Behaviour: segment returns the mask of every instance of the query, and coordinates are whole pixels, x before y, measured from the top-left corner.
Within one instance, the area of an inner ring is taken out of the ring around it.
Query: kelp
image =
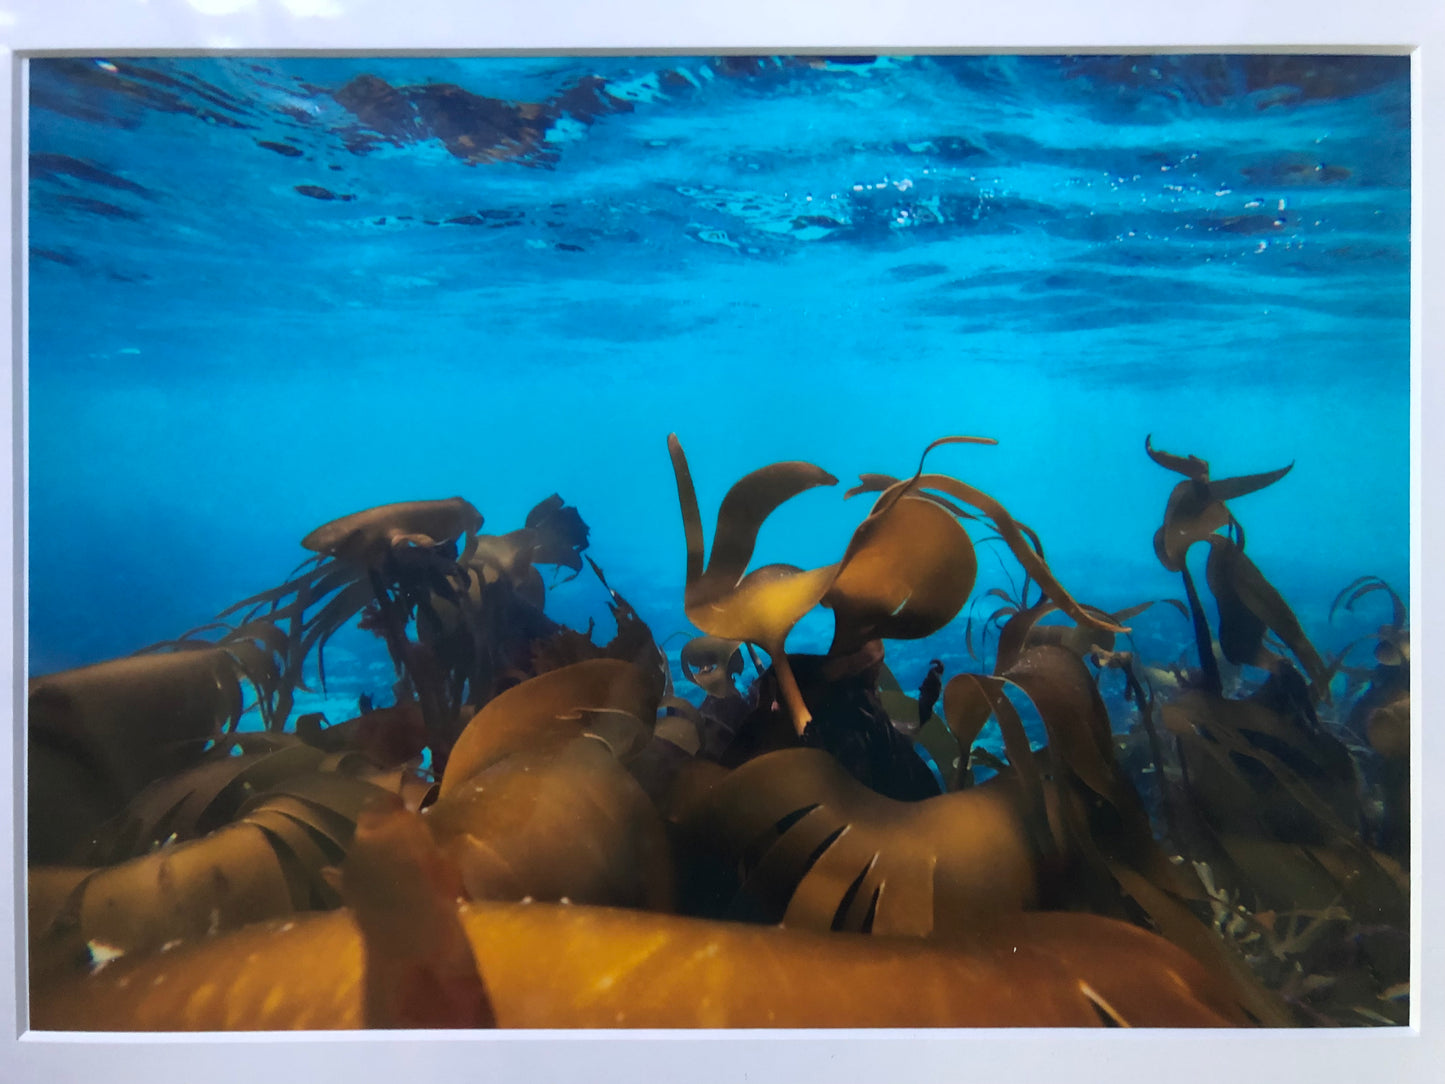
[[[1145,449],[1150,458],[1165,469],[1184,475],[1187,480],[1177,484],[1167,500],[1163,524],[1155,534],[1154,545],[1158,560],[1170,571],[1178,572],[1184,569],[1185,555],[1194,542],[1203,540],[1231,523],[1232,517],[1224,501],[1254,493],[1282,479],[1294,465],[1258,474],[1211,481],[1208,463],[1195,456],[1182,457],[1154,449],[1151,437],[1146,436]]]
[[[913,803],[888,799],[855,781],[830,755],[814,749],[788,749],[751,759],[677,811],[677,825],[692,845],[735,868],[741,883],[728,911],[792,927],[918,936],[962,933],[986,917],[1023,910],[1037,900],[1035,859],[1013,788],[989,785]]]
[[[668,439],[687,548],[684,611],[701,632],[680,649],[681,673],[707,695],[698,707],[677,695],[653,632],[590,558],[587,524],[554,493],[509,534],[481,535],[482,515],[463,499],[382,506],[325,524],[302,541],[317,554],[279,587],[244,600],[207,625],[102,673],[73,672],[32,682],[32,844],[31,895],[33,1020],[37,1027],[319,1027],[1177,1025],[1399,1022],[1408,985],[1408,901],[1409,637],[1403,600],[1378,577],[1349,583],[1330,611],[1388,598],[1371,668],[1319,656],[1290,606],[1244,551],[1244,530],[1226,503],[1279,481],[1291,468],[1212,482],[1204,459],[1145,450],[1183,480],[1170,495],[1155,552],[1183,586],[1200,668],[1145,659],[1117,639],[1153,601],[1119,608],[1069,593],[1045,563],[1043,540],[990,495],[924,466],[937,447],[993,440],[950,436],[926,446],[912,477],[866,474],[847,495],[878,494],[836,563],[813,569],[751,564],[762,524],[785,501],[836,479],[808,462],[777,463],[743,476],[722,499],[709,557],[688,463],[675,436]],[[397,703],[333,723],[316,713],[289,718],[307,665],[323,680],[326,642],[356,618],[385,642],[398,676]],[[885,663],[890,642],[935,636],[969,606],[978,574],[977,546],[993,542],[1009,583],[981,625],[998,640],[985,674],[959,669],[945,645],[910,697]],[[550,619],[541,564],[579,574],[590,563],[618,629],[607,645]],[[827,654],[785,653],[788,631],[818,604],[832,610],[833,637]],[[1209,545],[1205,584],[1196,585],[1185,560],[1195,542]],[[1137,714],[1125,733],[1104,702],[1120,694]],[[996,721],[1007,760],[977,744]],[[249,702],[266,733],[235,733]],[[758,679],[739,689],[745,646]],[[1331,704],[1330,683],[1343,674],[1345,708]],[[973,785],[975,759],[996,777]]]
[[[422,816],[440,851],[457,868],[468,899],[570,901],[669,910],[673,893],[670,857],[661,819],[649,796],[605,744],[593,738],[577,736],[559,747],[543,745],[494,759],[445,792]]]
[[[533,904],[471,904],[456,912],[500,1028],[641,1028],[1119,1026],[1154,1027],[1220,1027],[1249,1023],[1215,979],[1186,954],[1138,927],[1089,915],[1026,914],[947,946],[912,938],[861,938],[593,907]],[[375,956],[349,910],[254,927],[147,960],[115,962],[91,977],[57,985],[35,999],[31,1025],[42,1031],[79,1028],[124,1031],[354,1029],[368,1024],[367,970]],[[455,1026],[446,1012],[423,1021],[427,1027]]]
[[[28,845],[30,861],[38,863],[64,861],[146,784],[188,766],[206,742],[233,726],[243,710],[242,675],[232,655],[218,646],[127,657],[32,679],[29,686],[29,740]]]

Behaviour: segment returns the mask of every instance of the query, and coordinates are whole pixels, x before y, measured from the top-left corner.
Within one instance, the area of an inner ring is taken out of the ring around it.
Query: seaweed
[[[924,466],[938,448],[993,440],[950,436],[927,445],[911,477],[866,473],[846,496],[877,494],[837,561],[814,569],[753,563],[760,527],[781,503],[837,479],[809,462],[778,462],[743,475],[722,499],[709,555],[687,458],[669,437],[686,553],[683,610],[696,628],[677,654],[682,676],[704,695],[697,705],[674,692],[667,654],[590,554],[587,523],[554,493],[509,534],[481,535],[482,515],[462,498],[381,506],[327,523],[302,540],[316,554],[279,586],[232,605],[214,622],[129,658],[31,681],[31,976],[36,1026],[129,1028],[989,1025],[1220,1026],[1402,1022],[1408,1003],[1409,635],[1405,602],[1385,581],[1364,575],[1339,592],[1329,616],[1386,600],[1389,621],[1327,660],[1246,546],[1230,502],[1282,480],[1291,468],[1213,481],[1206,460],[1145,448],[1153,461],[1179,475],[1154,542],[1159,561],[1182,578],[1185,598],[1105,605],[1066,590],[1045,559],[1044,540],[991,495]],[[315,712],[290,717],[308,665],[325,686],[324,646],[353,621],[383,641],[397,673],[397,702],[332,724]],[[551,619],[541,565],[593,575],[617,627],[609,643]],[[1146,657],[1127,623],[1161,602],[1185,616],[1199,666]],[[887,665],[892,642],[961,638],[976,668],[939,649],[913,698]],[[826,654],[787,653],[788,632],[817,606],[831,611],[834,631]],[[979,546],[993,544],[1009,586],[976,593]],[[1208,546],[1203,585],[1190,573],[1189,550]],[[237,730],[253,709],[262,731]]]

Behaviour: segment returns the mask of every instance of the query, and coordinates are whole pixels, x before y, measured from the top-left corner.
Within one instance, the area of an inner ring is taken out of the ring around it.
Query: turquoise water
[[[790,501],[765,528],[756,562],[832,563],[867,507],[841,495],[859,472],[911,473],[929,440],[957,432],[998,438],[998,447],[944,447],[929,463],[992,494],[1039,533],[1054,572],[1081,600],[1112,610],[1182,591],[1151,548],[1174,477],[1147,459],[1143,443],[1209,460],[1216,478],[1296,464],[1285,481],[1234,503],[1253,556],[1327,650],[1384,621],[1373,611],[1325,622],[1335,592],[1366,573],[1409,589],[1409,83],[1405,57],[1142,57],[51,59],[30,64],[29,649],[33,675],[111,657],[198,626],[237,599],[279,583],[305,555],[298,540],[322,521],[381,502],[465,495],[500,534],[557,491],[592,527],[590,554],[662,638],[682,628],[683,538],[665,436],[680,434],[708,524],[731,482],[769,461],[808,459],[843,482]],[[889,647],[900,680],[913,688],[931,655],[964,665],[964,617],[929,641]],[[386,682],[361,635],[328,658],[328,674],[348,696]],[[548,611],[582,628],[606,603],[591,575],[554,589]],[[1160,607],[1135,622],[1154,654],[1173,658],[1190,639],[1181,619]],[[982,546],[978,595],[1017,567],[1001,549]],[[824,611],[795,629],[790,649],[824,648],[831,626]]]

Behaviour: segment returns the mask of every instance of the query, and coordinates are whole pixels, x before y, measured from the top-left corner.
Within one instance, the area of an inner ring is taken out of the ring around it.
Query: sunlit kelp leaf
[[[1211,481],[1207,462],[1190,455],[1187,459],[1153,449],[1150,437],[1146,437],[1145,451],[1155,462],[1188,478],[1174,487],[1166,505],[1163,524],[1156,533],[1154,542],[1156,555],[1166,569],[1177,572],[1183,570],[1187,551],[1192,544],[1206,538],[1230,522],[1230,512],[1223,502],[1254,492],[1278,481],[1292,469],[1293,463],[1284,468],[1258,474]]]
[[[128,657],[30,680],[28,744],[32,777],[28,795],[30,860],[38,862],[61,861],[147,783],[188,766],[199,753],[204,741],[220,734],[240,716],[244,704],[239,675],[232,656],[218,647]],[[82,794],[81,802],[67,809]]]
[[[472,718],[454,746],[441,783],[440,796],[444,799],[473,775],[512,753],[533,750],[558,749],[586,732],[589,726],[588,713],[615,713],[631,719],[640,739],[649,734],[656,715],[657,699],[647,674],[632,664],[612,659],[595,659],[552,671],[515,686],[492,699]]]
[[[737,698],[739,694],[733,679],[744,670],[740,642],[713,636],[691,638],[680,652],[680,663],[684,676],[712,696],[723,698]]]
[[[848,654],[874,638],[919,639],[937,631],[953,619],[965,604],[975,580],[978,565],[971,540],[954,517],[931,501],[905,496],[857,529],[836,577],[821,601],[835,613],[835,634],[830,653]]]
[[[990,785],[916,802],[896,802],[860,785],[827,754],[813,749],[788,749],[749,760],[681,810],[677,820],[688,841],[737,865],[741,881],[739,907],[791,927],[909,935],[958,934],[985,916],[1027,907],[1035,898],[1035,858],[1012,788]]]
[[[600,908],[509,904],[474,904],[460,908],[460,918],[501,1028],[1160,1026],[1224,1026],[1248,1024],[1226,988],[1184,952],[1136,927],[1086,914],[1026,914],[948,945],[920,940],[861,938]],[[37,1030],[263,1030],[359,1028],[366,1022],[362,939],[350,911],[299,918],[285,930],[267,924],[148,960],[118,961],[95,975],[37,991],[30,1021]]]
[[[355,843],[342,869],[342,891],[363,939],[363,1026],[370,1028],[479,1028],[496,1026],[495,1011],[456,908],[462,885],[457,869],[441,854],[421,820],[403,809],[369,811],[358,821]]]
[[[780,564],[765,566],[745,575],[762,522],[783,502],[815,486],[836,484],[836,478],[812,464],[793,462],[775,464],[750,473],[733,485],[720,506],[710,561],[704,571],[704,544],[701,517],[688,463],[675,433],[667,438],[675,475],[687,549],[685,608],[689,619],[702,631],[721,638],[756,643],[769,652],[797,732],[801,736],[811,716],[798,690],[783,648],[787,634],[800,618],[817,606],[833,581],[837,565],[806,571]]]
[[[670,857],[659,814],[639,784],[602,743],[589,738],[575,737],[559,748],[515,752],[494,761],[445,793],[423,816],[447,858],[458,867],[470,899],[556,900],[668,909],[672,899]]]
[[[1219,641],[1226,658],[1235,663],[1269,667],[1274,656],[1263,648],[1263,634],[1266,627],[1278,635],[1299,660],[1310,677],[1315,695],[1326,702],[1329,698],[1328,681],[1323,662],[1306,636],[1296,616],[1280,594],[1241,549],[1224,537],[1210,537],[1211,550],[1206,569],[1208,584],[1219,606]]]

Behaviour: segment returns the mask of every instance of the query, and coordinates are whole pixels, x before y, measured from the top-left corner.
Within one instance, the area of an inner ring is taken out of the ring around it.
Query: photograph
[[[254,1032],[409,1029],[1407,1029],[1412,1013],[1412,441],[1412,60],[1406,51],[1315,50],[357,52],[77,52],[29,57],[15,106],[23,120],[25,538],[22,988],[37,1032]]]

